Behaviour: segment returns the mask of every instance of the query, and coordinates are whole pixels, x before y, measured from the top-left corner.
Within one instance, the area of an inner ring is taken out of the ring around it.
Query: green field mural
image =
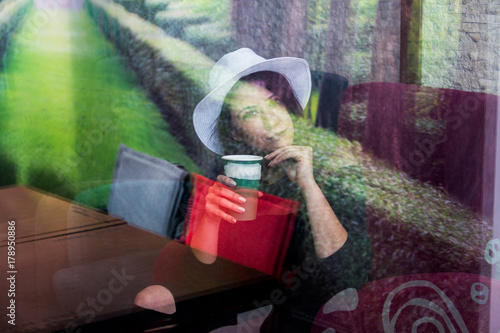
[[[70,198],[87,189],[111,183],[117,148],[121,142],[142,152],[182,164],[190,171],[197,171],[197,166],[184,154],[184,149],[168,131],[168,126],[155,104],[150,100],[126,62],[103,36],[85,11],[73,11],[58,9],[49,14],[50,20],[38,25],[29,24],[36,18],[37,8],[32,8],[7,49],[0,72],[0,185],[27,184]]]

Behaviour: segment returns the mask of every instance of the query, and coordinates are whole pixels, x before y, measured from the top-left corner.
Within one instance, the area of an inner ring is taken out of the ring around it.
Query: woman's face
[[[294,131],[292,120],[285,106],[281,102],[278,97],[267,89],[255,83],[244,83],[236,87],[233,92],[229,102],[230,110],[233,126],[237,129],[237,133],[233,133],[233,137],[238,140],[243,140],[249,145],[258,150],[268,153],[273,151],[278,148],[291,145],[293,143]]]

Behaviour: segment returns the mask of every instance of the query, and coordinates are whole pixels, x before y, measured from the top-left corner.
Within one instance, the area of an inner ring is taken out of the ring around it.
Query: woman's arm
[[[193,237],[190,245],[196,258],[201,262],[205,264],[211,264],[215,262],[217,256],[218,238],[218,233],[220,221],[211,221],[205,215],[197,228],[193,234]]]
[[[291,181],[298,185],[305,199],[310,224],[313,237],[316,255],[320,258],[325,258],[330,256],[342,247],[347,239],[347,232],[337,218],[330,205],[315,180],[313,174],[312,152],[312,147],[296,146],[287,146],[278,149],[266,156],[266,160],[270,160],[269,166],[272,167],[281,163],[287,160],[292,159],[296,161],[293,165],[287,168],[287,174]]]
[[[346,231],[339,221],[318,185],[317,186],[316,182],[301,189],[305,199],[309,221],[313,237],[315,251],[317,256],[320,258],[325,258],[330,256],[338,250],[345,244],[348,235]]]

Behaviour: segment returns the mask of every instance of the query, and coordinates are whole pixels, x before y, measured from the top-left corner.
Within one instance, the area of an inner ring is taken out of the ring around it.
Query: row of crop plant
[[[171,36],[181,39],[189,43],[208,56],[213,60],[217,60],[224,54],[235,49],[237,45],[232,35],[230,27],[230,0],[216,1],[208,1],[198,0],[194,1],[172,0],[115,0],[115,3],[122,5],[125,9],[158,26]]]
[[[7,48],[11,37],[17,28],[22,19],[26,13],[28,8],[32,5],[32,1],[28,0],[5,0],[0,3],[0,55],[3,55]]]

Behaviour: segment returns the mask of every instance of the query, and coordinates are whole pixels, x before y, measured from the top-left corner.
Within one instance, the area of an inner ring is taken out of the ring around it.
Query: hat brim
[[[193,113],[193,124],[196,133],[205,146],[218,155],[225,155],[217,131],[217,121],[226,96],[239,79],[250,74],[262,71],[269,71],[276,72],[284,76],[290,85],[294,94],[302,108],[304,109],[308,102],[311,91],[311,76],[308,63],[303,59],[291,57],[283,57],[265,60],[249,67],[236,74],[213,90],[198,103]]]

